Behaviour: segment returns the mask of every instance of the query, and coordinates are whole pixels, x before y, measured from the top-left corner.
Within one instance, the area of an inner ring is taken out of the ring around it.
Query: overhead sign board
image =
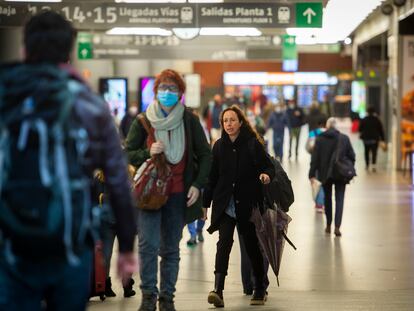
[[[322,3],[299,3],[293,4],[284,2],[254,3],[161,3],[157,4],[137,3],[121,3],[90,1],[79,2],[47,3],[26,3],[16,2],[0,3],[0,27],[22,26],[29,17],[43,10],[53,10],[60,13],[73,23],[77,29],[105,30],[114,27],[155,27],[178,28],[223,27],[252,27],[267,28],[306,27],[321,27],[322,15]],[[307,5],[304,10],[301,5]]]
[[[203,27],[259,27],[264,28],[269,27],[273,28],[280,27],[293,27],[295,23],[294,5],[286,3],[222,3],[220,4],[198,4],[198,23]]]
[[[82,60],[91,59],[93,58],[92,36],[92,34],[88,33],[79,33],[77,39],[77,51],[78,59]]]
[[[322,3],[318,2],[312,3],[295,3],[296,9],[296,27],[308,27],[313,28],[322,27],[322,22],[323,8]]]
[[[299,57],[298,56],[296,41],[296,36],[284,35],[282,37],[282,59],[285,60],[295,60]]]
[[[196,27],[196,19],[197,17],[194,5],[170,4],[147,4],[143,3],[137,4],[122,4],[95,2],[86,2],[56,3],[43,3],[35,4],[14,3],[6,4],[0,3],[0,26],[20,26],[24,24],[28,17],[37,13],[43,10],[52,10],[60,13],[70,21],[79,29],[107,29],[115,27]]]

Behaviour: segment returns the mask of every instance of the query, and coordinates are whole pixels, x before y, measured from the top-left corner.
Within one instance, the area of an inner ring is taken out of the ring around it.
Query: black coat
[[[316,178],[323,183],[327,182],[329,178],[328,174],[329,168],[332,163],[331,159],[336,148],[339,135],[341,135],[341,145],[339,157],[341,159],[345,157],[349,159],[354,165],[355,161],[355,154],[349,139],[346,135],[342,134],[337,130],[331,128],[319,135],[316,140],[314,149],[312,153],[311,162],[309,173],[309,178]]]
[[[295,108],[288,108],[287,111],[287,116],[289,120],[290,129],[291,128],[300,128],[304,123],[304,113],[302,108],[298,107],[293,107]]]
[[[327,116],[318,109],[311,109],[307,117],[306,116],[306,121],[308,124],[309,128],[309,132],[314,130],[320,127],[320,123],[324,123],[323,124],[327,121]]]
[[[366,116],[360,123],[359,129],[360,133],[360,138],[365,141],[374,141],[378,142],[380,140],[385,140],[384,130],[381,122],[378,117],[377,117],[373,115]]]
[[[268,174],[271,180],[275,174],[273,165],[264,148],[251,132],[243,127],[239,135],[233,143],[224,131],[222,138],[216,141],[213,148],[213,161],[208,183],[204,192],[203,201],[204,207],[209,207],[212,201],[211,225],[207,231],[211,233],[218,230],[219,221],[229,204],[232,195],[234,196],[236,216],[239,228],[243,231],[251,216],[252,208],[263,201],[263,195],[259,175],[262,173]],[[249,141],[254,140],[254,159],[252,155],[252,150],[249,150]]]

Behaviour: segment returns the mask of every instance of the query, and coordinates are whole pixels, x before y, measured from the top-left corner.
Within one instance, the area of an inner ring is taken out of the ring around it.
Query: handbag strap
[[[149,122],[146,117],[142,114],[139,114],[137,115],[138,123],[139,121],[144,128],[151,140],[153,140],[155,143],[155,137],[153,131],[151,130],[151,126]]]
[[[167,163],[166,157],[164,153],[160,153],[162,154],[157,154],[152,156],[153,162],[160,176],[166,176],[170,174],[170,170]],[[154,142],[156,141],[152,127],[150,123],[143,113],[139,114],[138,113],[137,119],[141,124],[144,128],[151,140]]]
[[[338,162],[339,160],[340,149],[341,143],[340,145],[341,138],[341,134],[339,133],[335,148],[336,156],[335,162]]]

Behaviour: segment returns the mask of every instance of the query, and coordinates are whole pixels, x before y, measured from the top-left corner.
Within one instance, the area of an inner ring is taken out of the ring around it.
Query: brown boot
[[[325,233],[330,234],[331,232],[331,227],[330,226],[326,226],[325,231]]]
[[[224,307],[223,290],[224,288],[225,274],[220,273],[216,273],[215,276],[215,289],[209,293],[208,298],[208,304],[212,304],[216,307]]]
[[[335,228],[334,232],[335,236],[339,237],[343,235],[342,234],[339,227],[335,227]]]

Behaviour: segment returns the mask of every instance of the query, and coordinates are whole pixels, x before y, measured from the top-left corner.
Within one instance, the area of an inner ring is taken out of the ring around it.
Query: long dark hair
[[[244,128],[249,132],[254,135],[259,142],[263,145],[264,145],[264,143],[263,139],[251,125],[250,123],[241,109],[236,105],[232,105],[221,112],[220,119],[220,123],[223,130],[224,131],[223,119],[224,115],[227,111],[231,111],[235,112],[238,118],[241,123],[241,129]]]

